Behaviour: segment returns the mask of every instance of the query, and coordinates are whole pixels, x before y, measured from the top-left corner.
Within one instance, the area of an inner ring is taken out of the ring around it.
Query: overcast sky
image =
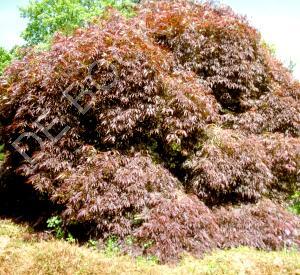
[[[276,54],[282,61],[288,64],[290,60],[294,61],[296,63],[295,76],[300,80],[300,0],[220,0],[219,2],[230,5],[233,9],[239,13],[247,16],[252,25],[261,31],[263,37],[267,42],[275,45],[277,51]],[[20,18],[18,7],[22,6],[30,1],[27,0],[0,0],[0,45],[8,49],[17,44],[21,44],[22,40],[19,35],[25,27],[26,23],[24,19]]]
[[[300,80],[300,0],[222,0],[221,2],[230,5],[233,9],[239,13],[247,16],[250,23],[254,26],[261,32],[263,37],[267,42],[275,45],[276,49],[276,54],[286,65],[291,60],[296,63],[296,66],[294,74]]]

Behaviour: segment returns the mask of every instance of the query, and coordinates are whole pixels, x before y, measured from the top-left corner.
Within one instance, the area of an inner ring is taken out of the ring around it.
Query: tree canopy
[[[50,40],[54,33],[58,31],[68,34],[78,27],[81,26],[86,26],[89,21],[96,17],[101,15],[107,7],[113,7],[121,11],[124,15],[129,16],[133,14],[133,1],[127,0],[31,0],[28,6],[21,8],[21,16],[28,20],[28,24],[22,35],[23,38],[30,44],[44,43]]]
[[[2,47],[0,47],[0,76],[3,72],[3,71],[7,65],[11,62],[12,57],[10,53]]]

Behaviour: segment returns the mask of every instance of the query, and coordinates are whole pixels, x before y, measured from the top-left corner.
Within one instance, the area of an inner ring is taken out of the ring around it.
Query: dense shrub
[[[282,91],[282,90],[275,91],[265,96],[258,100],[252,109],[237,116],[232,114],[228,114],[222,118],[225,126],[235,129],[239,129],[250,133],[261,134],[267,132],[278,132],[300,137],[300,110],[299,89],[295,88],[290,91],[286,90]]]
[[[283,194],[275,194],[279,191],[286,191],[283,193],[291,193],[300,188],[299,174],[300,164],[300,144],[298,139],[294,138],[285,137],[279,134],[271,134],[263,136],[243,135],[239,132],[232,130],[225,130],[219,127],[211,126],[206,129],[207,140],[201,144],[201,149],[197,151],[193,156],[183,164],[189,176],[187,180],[189,188],[201,199],[211,205],[222,203],[244,201],[255,202],[263,196],[268,196],[282,198]]]
[[[144,224],[138,230],[135,234],[139,242],[146,243],[150,241],[149,247],[145,247],[145,253],[154,254],[160,259],[164,260],[169,259],[177,259],[180,254],[185,252],[189,252],[199,256],[205,252],[218,247],[222,240],[216,220],[210,209],[206,207],[204,203],[198,201],[195,196],[179,195],[178,197],[170,200],[164,200],[151,210]]]
[[[74,142],[80,137],[84,143],[91,143],[101,147],[110,146],[123,147],[150,137],[161,138],[166,144],[180,143],[182,139],[199,133],[204,122],[211,122],[217,115],[217,104],[210,91],[198,84],[196,78],[179,72],[172,72],[172,56],[164,50],[152,44],[146,36],[131,28],[125,20],[113,15],[108,21],[101,21],[101,26],[93,26],[86,30],[78,30],[72,38],[58,37],[50,52],[30,53],[22,60],[13,64],[8,72],[11,81],[10,87],[5,90],[3,97],[5,104],[1,111],[5,119],[10,118],[14,122],[4,128],[4,137],[12,141],[21,133],[31,131],[41,133],[35,122],[37,117],[44,125],[55,120],[52,131],[58,134],[65,124],[73,127],[59,143],[64,143],[64,149],[69,145],[74,148]],[[84,87],[94,93],[93,98],[85,97],[79,102],[82,106],[89,103],[92,107],[85,116],[80,115],[68,100],[62,96],[63,90],[70,87],[69,94],[75,98]],[[117,76],[117,84],[109,90],[96,89],[101,85],[106,85]],[[93,68],[92,74],[93,82],[89,77],[87,67],[96,61],[98,62]],[[8,92],[14,93],[14,97],[7,97]],[[189,85],[182,84],[188,77]],[[120,33],[112,31],[115,29],[123,29]],[[25,106],[31,106],[30,110]]]
[[[206,251],[217,248],[228,248],[242,245],[269,250],[277,250],[279,249],[299,246],[300,242],[300,219],[268,200],[263,200],[255,205],[245,205],[238,207],[229,206],[218,208],[212,211],[193,196],[182,195],[174,199],[163,201],[151,210],[148,217],[145,222],[138,230],[135,234],[140,242],[144,243],[148,242],[150,244],[145,247],[145,252],[155,255],[161,259],[176,259],[184,252],[189,252],[195,255],[201,255]]]
[[[201,199],[210,204],[244,201],[255,201],[263,195],[267,194],[268,189],[274,180],[274,177],[271,171],[271,156],[266,154],[264,146],[261,142],[254,137],[246,137],[240,134],[230,130],[223,130],[218,127],[211,127],[207,130],[208,140],[201,145],[201,150],[197,151],[184,165],[188,172],[189,178],[187,181],[192,191]]]
[[[77,29],[71,37],[57,34],[49,51],[30,50],[23,58],[14,62],[6,71],[0,82],[0,116],[2,138],[9,153],[3,165],[3,171],[11,171],[35,188],[37,192],[58,205],[65,226],[83,226],[88,237],[108,238],[113,235],[123,241],[128,237],[134,237],[141,253],[155,254],[162,260],[177,259],[184,250],[198,255],[217,247],[237,246],[243,244],[266,249],[276,249],[290,242],[299,246],[299,222],[297,217],[284,211],[279,204],[299,189],[300,146],[299,137],[299,83],[294,81],[288,72],[278,63],[261,42],[259,33],[244,20],[229,9],[180,0],[175,1],[148,1],[141,5],[135,18],[125,19],[114,11],[85,29]],[[20,136],[30,131],[40,138],[25,137],[20,141],[19,146],[33,160],[29,164],[11,144]],[[84,91],[77,100],[82,112],[64,96],[66,92],[75,99]],[[64,135],[54,139],[64,129]],[[10,184],[1,180],[1,185]],[[83,112],[84,105],[90,107]]]
[[[224,238],[222,246],[227,248],[239,245],[244,245],[269,250],[276,250],[291,247],[299,246],[300,242],[300,236],[299,225],[300,219],[296,218],[281,207],[278,206],[267,200],[264,200],[254,206],[250,205],[245,205],[239,208],[232,207],[224,208],[223,207],[215,211],[215,216],[218,221],[220,232]]]
[[[151,36],[160,44],[170,49],[173,53],[177,62],[187,69],[190,69],[196,73],[200,79],[212,88],[217,99],[221,103],[223,107],[237,111],[240,111],[251,106],[250,99],[255,99],[268,91],[269,80],[267,62],[265,50],[260,46],[261,42],[259,33],[248,25],[245,19],[234,14],[230,8],[216,8],[208,4],[200,5],[196,5],[189,1],[156,1],[152,1],[145,7],[141,9],[141,16],[150,30]],[[153,12],[159,9],[159,13]]]
[[[104,232],[104,237],[110,234],[122,237],[130,234],[135,226],[143,221],[144,209],[151,208],[158,203],[161,198],[172,198],[174,190],[180,187],[178,180],[171,175],[167,170],[162,167],[154,165],[150,157],[145,154],[132,152],[129,156],[123,155],[116,151],[98,152],[92,147],[85,147],[81,149],[84,154],[78,161],[77,166],[71,169],[65,166],[61,173],[54,179],[46,177],[50,174],[54,167],[40,167],[34,171],[34,175],[30,179],[35,186],[42,192],[46,192],[52,195],[52,199],[58,203],[67,207],[63,214],[67,223],[93,223],[95,226],[95,233],[101,236]],[[51,159],[50,161],[55,165],[59,165]]]

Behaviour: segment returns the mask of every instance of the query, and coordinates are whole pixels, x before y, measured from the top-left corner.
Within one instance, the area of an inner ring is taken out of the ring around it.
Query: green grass
[[[87,247],[83,247],[60,240],[50,239],[46,241],[41,239],[37,234],[32,233],[29,227],[17,225],[8,220],[0,220],[0,274],[11,275],[26,274],[30,275],[39,274],[137,274],[228,274],[300,274],[300,253],[295,251],[291,252],[284,251],[278,252],[264,252],[244,247],[225,251],[216,251],[199,260],[189,256],[184,257],[184,260],[176,266],[160,265],[142,258],[135,259],[125,256],[109,254]]]
[[[292,197],[291,200],[292,200],[292,204],[290,208],[291,211],[296,214],[300,215],[300,191],[296,192],[295,193]]]

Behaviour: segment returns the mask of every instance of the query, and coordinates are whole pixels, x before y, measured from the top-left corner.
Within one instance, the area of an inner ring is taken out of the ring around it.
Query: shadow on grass
[[[1,171],[0,188],[0,218],[8,218],[12,220],[17,223],[26,223],[36,230],[41,230],[45,229],[47,219],[55,213],[56,213],[60,210],[58,206],[54,204],[46,197],[38,193],[30,184],[26,184],[24,178],[16,176],[9,172],[5,172]]]

